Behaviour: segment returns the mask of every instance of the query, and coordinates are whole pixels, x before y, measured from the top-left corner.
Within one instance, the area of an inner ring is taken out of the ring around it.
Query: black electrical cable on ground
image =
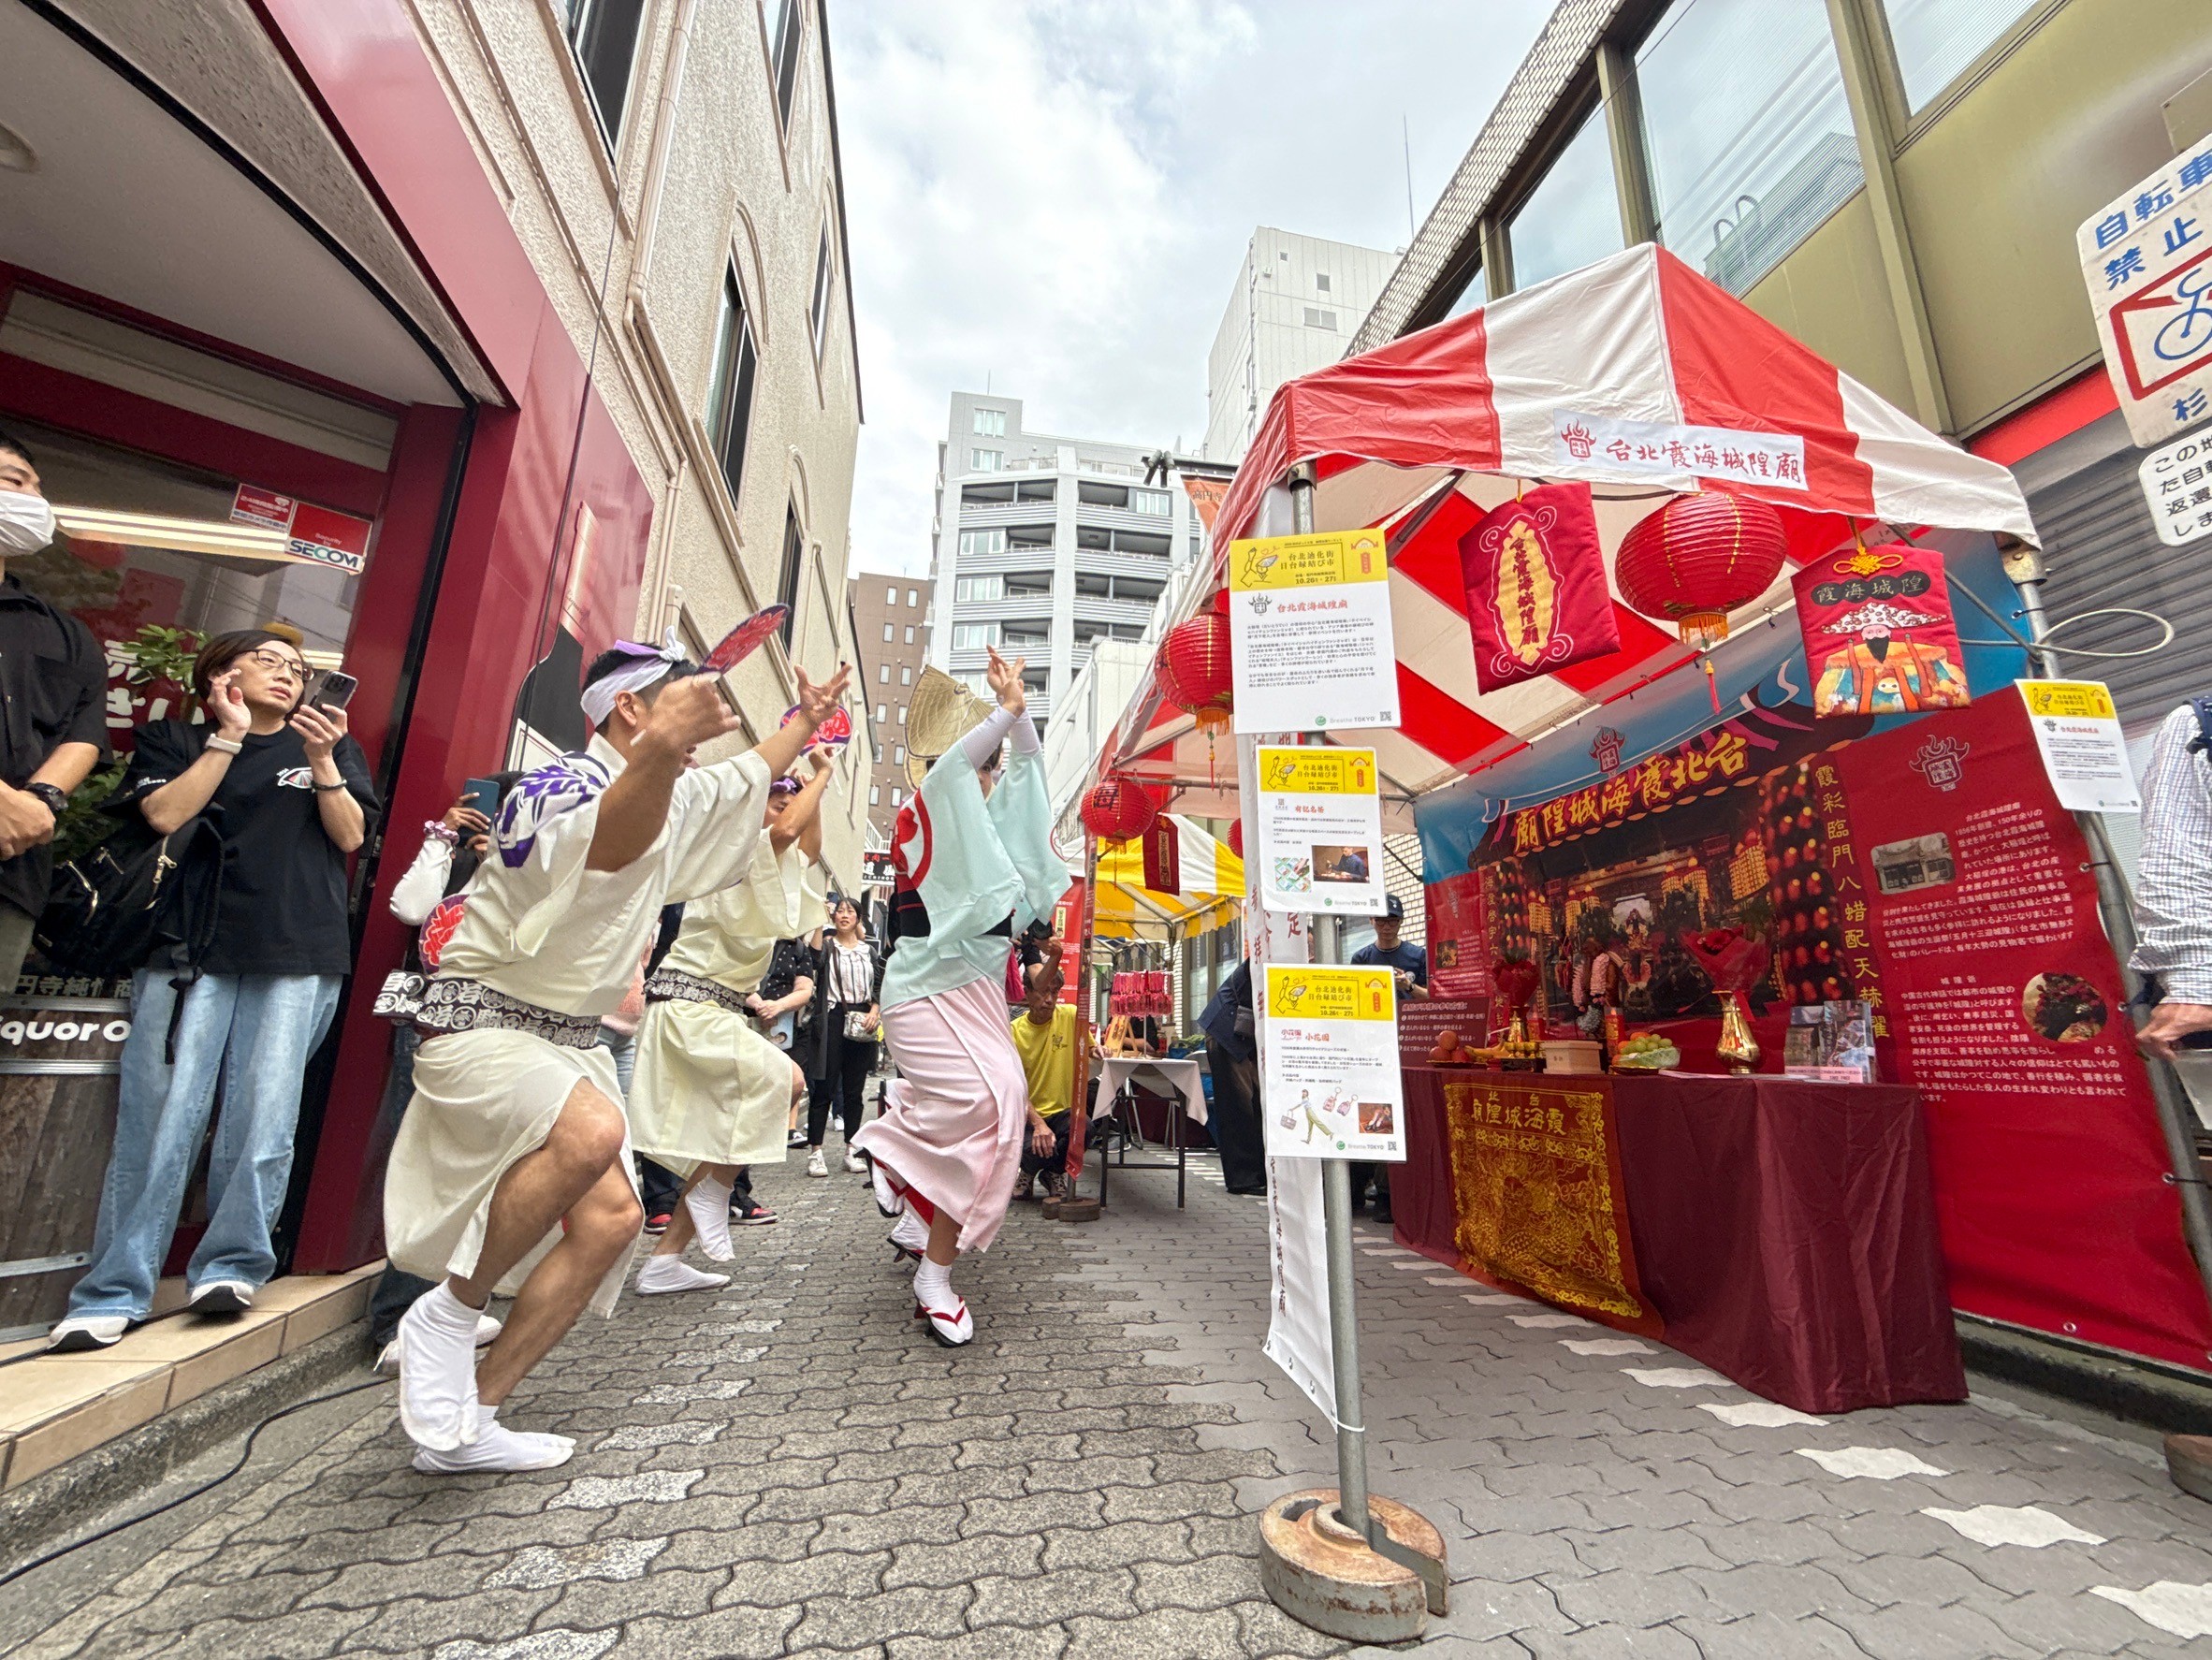
[[[250,1459],[260,1434],[276,1422],[299,1411],[391,1383],[391,1378],[378,1377],[296,1403],[269,1415],[253,1427],[232,1465],[219,1475],[141,1513],[122,1520],[0,1574],[0,1587],[4,1587],[43,1566],[48,1565],[74,1552],[176,1508],[214,1490],[240,1473]]]

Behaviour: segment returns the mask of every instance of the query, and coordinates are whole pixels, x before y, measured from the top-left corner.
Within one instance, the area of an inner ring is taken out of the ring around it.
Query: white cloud
[[[984,388],[1022,398],[1034,429],[1195,450],[1205,427],[1205,357],[1251,229],[1260,223],[1389,248],[1407,240],[1401,114],[1412,126],[1416,199],[1424,214],[1550,9],[1547,0],[1402,0],[1353,8],[1291,0],[1245,7],[1181,0],[945,0],[926,6],[847,0],[830,7],[867,425],[862,433],[851,545],[855,568],[926,571],[936,453],[953,390]]]

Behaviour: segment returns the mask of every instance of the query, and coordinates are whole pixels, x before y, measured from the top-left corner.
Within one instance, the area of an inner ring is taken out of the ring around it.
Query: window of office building
[[[2037,0],[1885,0],[1885,7],[1910,111],[1917,112],[1929,104],[1990,45],[2035,4]]]
[[[757,368],[757,354],[740,284],[734,264],[726,269],[707,405],[709,424],[722,474],[733,502],[741,502],[741,488]]]
[[[888,704],[879,702],[875,706],[874,720],[879,723],[882,723],[888,721]]]
[[[907,590],[906,605],[910,608],[916,606],[919,602],[919,594],[918,590],[910,587]]]
[[[805,537],[794,505],[788,505],[779,583],[779,602],[788,607],[778,635],[788,648],[792,643],[800,596],[804,565]]]
[[[873,807],[880,805],[881,786],[871,785],[869,793],[869,805]]]
[[[900,788],[895,786],[891,793],[891,804],[895,808],[903,805],[903,794]]]
[[[1003,465],[1003,452],[996,449],[971,448],[969,455],[969,464],[971,472],[997,472],[1001,470]]]
[[[1172,499],[1169,492],[1144,489],[1133,489],[1128,492],[1128,507],[1131,512],[1152,516],[1168,517],[1172,514]]]
[[[887,662],[880,665],[880,683],[888,683],[890,677],[891,666]]]
[[[892,759],[894,764],[903,764],[906,758],[906,747],[902,744],[895,746]]]
[[[900,673],[900,682],[902,686],[911,685],[912,670],[910,666],[902,666]]]
[[[914,644],[915,631],[913,625],[907,625],[904,630],[904,644],[910,645]]]
[[[902,726],[906,724],[908,712],[907,706],[903,704],[897,706],[896,715],[897,723]]]
[[[1001,527],[984,530],[964,531],[959,535],[959,551],[964,556],[986,555],[1003,552],[1007,545],[1007,531]]]
[[[818,361],[823,354],[831,297],[834,287],[834,265],[831,249],[829,226],[825,221],[818,246],[818,258],[809,310],[810,331],[814,351]]]
[[[1303,308],[1303,319],[1305,327],[1332,331],[1337,330],[1337,316],[1335,312],[1328,309],[1308,306]]]
[[[1315,284],[1317,292],[1325,294],[1331,292],[1332,286],[1330,275],[1323,273],[1316,273]]]
[[[795,93],[800,49],[804,31],[804,0],[780,0],[772,50],[773,69],[779,121],[788,125]]]
[[[980,407],[973,410],[973,430],[976,435],[990,437],[1003,437],[1006,433],[1006,411]]]
[[[1602,110],[1593,109],[1512,216],[1508,229],[1514,286],[1518,290],[1587,264],[1622,248],[1621,226],[1607,125]]]
[[[620,133],[645,0],[565,0],[567,36],[589,90],[594,110],[611,152]]]
[[[993,601],[1004,596],[1004,578],[1000,575],[971,577],[960,577],[955,580],[955,602]]]
[[[1637,53],[1637,79],[1661,242],[1731,292],[1743,293],[1797,245],[1864,182],[1859,156],[1824,0],[1695,0],[1669,10]]]
[[[886,606],[896,604],[897,595],[897,590],[895,585],[887,589]]]
[[[895,632],[894,624],[887,622],[883,625],[883,643],[894,643],[895,638]]]
[[[980,649],[999,644],[999,623],[994,622],[954,623],[953,629],[954,649]]]

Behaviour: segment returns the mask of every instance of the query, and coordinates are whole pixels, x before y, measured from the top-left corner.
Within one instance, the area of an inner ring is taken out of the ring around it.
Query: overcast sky
[[[1285,0],[1244,6],[1177,0],[935,0],[928,4],[839,0],[829,6],[866,413],[851,518],[852,568],[925,573],[936,453],[955,388],[1020,396],[1031,428],[1078,437],[1197,449],[1206,427],[1205,358],[1252,230],[1259,225],[1395,250],[1408,241],[1407,184],[1401,120],[1409,124],[1415,213],[1424,218],[1551,8],[1550,0],[1368,0],[1359,7]]]

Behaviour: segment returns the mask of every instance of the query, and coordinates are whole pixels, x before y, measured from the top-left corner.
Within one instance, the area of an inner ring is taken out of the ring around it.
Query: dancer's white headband
[[[635,692],[656,684],[685,660],[685,651],[672,627],[662,646],[658,648],[629,640],[617,641],[612,649],[635,660],[591,683],[580,692],[580,706],[594,732],[612,716],[618,694],[625,691]]]

